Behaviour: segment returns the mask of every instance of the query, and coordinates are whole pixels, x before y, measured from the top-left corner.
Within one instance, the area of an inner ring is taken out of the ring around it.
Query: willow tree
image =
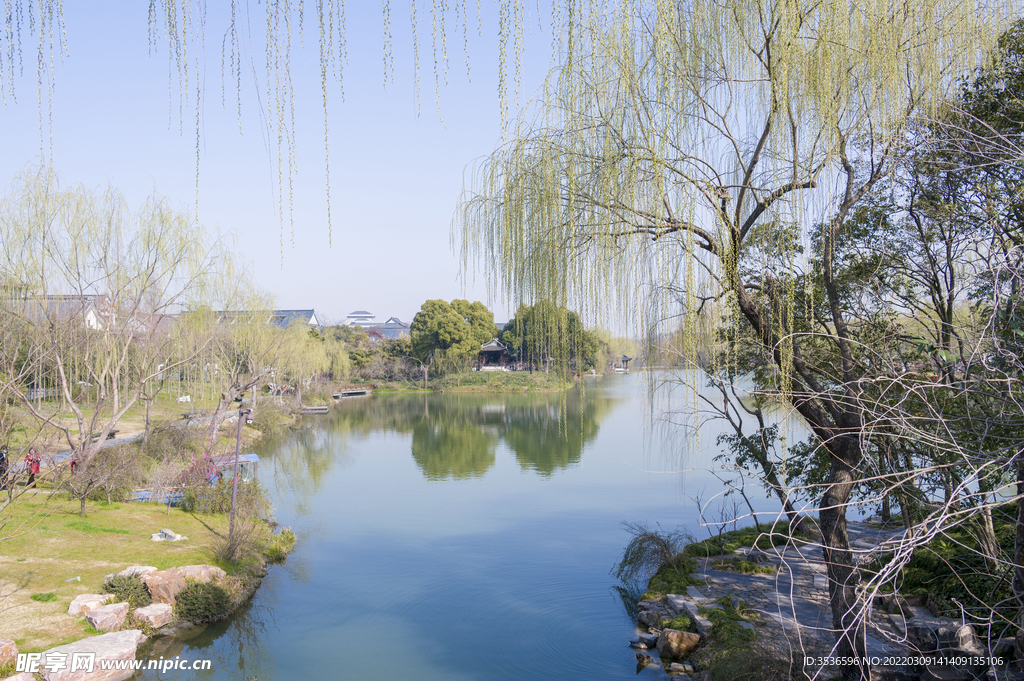
[[[64,188],[55,176],[44,172],[20,178],[0,204],[0,313],[10,341],[0,348],[5,396],[12,396],[48,436],[55,431],[74,456],[81,471],[86,471],[121,418],[145,398],[148,386],[162,373],[189,361],[177,352],[172,331],[177,312],[206,296],[213,275],[231,261],[219,241],[212,240],[190,219],[156,198],[134,211],[114,189],[98,194],[80,187]],[[83,506],[94,485],[67,485]]]
[[[817,3],[804,0],[692,0],[645,4],[569,27],[563,61],[531,114],[520,121],[514,135],[477,170],[474,188],[465,198],[458,229],[465,265],[480,263],[488,281],[517,301],[544,298],[592,311],[633,311],[647,326],[671,316],[683,326],[684,352],[693,367],[719,329],[748,329],[770,371],[761,372],[760,389],[793,406],[829,454],[830,468],[818,506],[838,655],[864,658],[864,606],[858,600],[845,512],[864,453],[862,437],[869,415],[862,400],[857,335],[841,297],[842,264],[830,257],[854,209],[909,151],[904,133],[915,116],[931,112],[992,37],[1003,18],[986,5],[963,0],[916,3],[858,2]],[[794,326],[796,292],[809,261],[802,255],[814,229],[819,235],[825,315],[804,332]],[[866,668],[844,668],[849,676],[867,675]]]

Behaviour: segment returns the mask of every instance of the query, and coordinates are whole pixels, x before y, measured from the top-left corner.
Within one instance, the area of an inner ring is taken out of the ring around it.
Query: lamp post
[[[237,493],[238,473],[238,462],[239,458],[241,429],[244,417],[251,413],[252,409],[240,409],[238,415],[238,422],[236,438],[236,448],[233,466],[232,493],[231,498],[231,511],[230,515],[228,545],[229,549],[233,556],[234,550],[233,536],[234,530]]]

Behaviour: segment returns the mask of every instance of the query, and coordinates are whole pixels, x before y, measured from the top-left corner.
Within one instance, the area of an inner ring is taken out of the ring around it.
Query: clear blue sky
[[[254,265],[258,280],[283,308],[315,308],[322,317],[336,321],[354,309],[366,309],[383,319],[395,314],[408,322],[426,298],[483,300],[502,322],[510,314],[502,298],[488,300],[483,282],[464,281],[449,242],[451,222],[469,166],[501,142],[496,12],[489,2],[482,2],[482,35],[477,36],[475,20],[470,28],[471,83],[467,83],[461,33],[450,40],[449,86],[441,90],[441,124],[435,103],[430,43],[420,42],[421,105],[418,117],[414,95],[411,29],[407,3],[393,2],[394,82],[383,88],[383,22],[379,1],[348,2],[348,61],[344,103],[330,80],[333,247],[328,246],[324,168],[323,122],[314,2],[306,2],[305,48],[292,57],[296,91],[298,168],[294,197],[295,246],[285,225],[283,264],[273,183],[276,172],[250,74],[243,77],[242,131],[240,135],[230,81],[227,108],[221,107],[221,37],[226,24],[221,0],[209,1],[199,192],[199,219],[212,229],[237,235],[240,249]],[[97,188],[113,185],[136,206],[155,190],[189,212],[195,211],[195,109],[187,110],[179,131],[177,86],[168,88],[167,54],[162,46],[150,56],[147,29],[148,2],[70,2],[64,3],[69,55],[56,66],[53,102],[53,164],[66,182]],[[40,162],[40,146],[33,36],[23,35],[24,75],[15,82],[16,99],[0,111],[4,141],[0,170],[4,182]],[[525,78],[527,94],[535,92],[550,64],[550,38],[538,30],[535,6],[528,18]],[[256,41],[262,40],[264,4],[249,2]],[[430,3],[420,2],[419,22],[429,41]],[[543,25],[548,28],[550,10],[541,9]],[[257,73],[264,74],[262,61],[255,62]]]

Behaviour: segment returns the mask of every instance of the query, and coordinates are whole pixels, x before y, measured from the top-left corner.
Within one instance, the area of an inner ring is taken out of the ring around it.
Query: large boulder
[[[657,652],[663,658],[673,658],[680,659],[685,657],[689,654],[697,647],[700,642],[700,636],[694,633],[669,629],[665,629],[661,633],[658,639],[657,646]]]
[[[208,565],[190,565],[177,568],[184,578],[204,582],[216,581],[226,577],[226,572],[219,567]]]
[[[129,610],[129,603],[123,602],[97,608],[89,612],[86,616],[87,621],[94,626],[97,630],[106,632],[115,631],[119,631],[124,624],[126,618]]]
[[[138,646],[146,640],[146,636],[139,630],[127,630],[88,638],[51,649],[43,653],[40,668],[45,681],[123,681],[130,678],[136,672],[131,669],[102,669],[102,661],[127,660],[134,660]],[[92,671],[73,668],[73,661],[82,654],[94,654]],[[63,659],[65,664],[60,669],[44,666],[49,659]],[[56,653],[52,658],[47,657]]]
[[[143,575],[141,579],[146,586],[152,599],[158,602],[174,605],[177,593],[185,586],[185,580],[179,568],[170,569],[153,572]]]
[[[162,627],[171,622],[173,618],[173,607],[165,603],[156,603],[142,608],[135,609],[134,616],[145,625],[156,629]]]
[[[18,651],[14,641],[8,639],[0,638],[0,668],[6,664],[16,662]]]
[[[9,677],[5,677],[5,681],[36,681],[37,677],[33,674],[26,672],[21,672]]]
[[[158,571],[158,568],[151,566],[139,566],[130,566],[116,575],[122,577],[137,575],[141,577],[141,576]]]
[[[83,594],[74,598],[71,602],[68,609],[68,614],[75,615],[86,616],[89,612],[105,605],[115,597],[111,594]]]

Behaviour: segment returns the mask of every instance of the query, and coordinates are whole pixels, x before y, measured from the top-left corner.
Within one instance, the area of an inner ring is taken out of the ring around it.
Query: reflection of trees
[[[309,511],[309,501],[321,488],[329,472],[340,460],[344,460],[347,440],[344,433],[332,428],[324,428],[314,420],[305,420],[296,428],[292,429],[284,436],[272,439],[260,447],[259,455],[264,458],[261,475],[273,474],[279,490],[288,489],[298,515],[306,515]]]
[[[523,469],[531,469],[548,476],[579,461],[583,447],[597,436],[599,421],[610,405],[610,400],[590,393],[583,395],[578,389],[568,392],[565,400],[550,399],[542,403],[510,405],[506,412],[506,426],[502,434]]]
[[[428,480],[482,476],[494,464],[497,441],[502,438],[513,451],[521,467],[550,475],[579,461],[583,447],[597,435],[600,419],[610,408],[612,400],[589,390],[585,396],[579,389],[562,394],[526,394],[518,393],[475,395],[464,394],[396,395],[342,403],[335,414],[331,428],[338,434],[365,436],[377,430],[412,434],[412,455]]]
[[[429,422],[425,420],[413,428],[412,445],[412,454],[426,478],[433,480],[452,478],[458,479],[481,476],[494,464],[497,436],[480,428],[479,424],[460,420]]]

